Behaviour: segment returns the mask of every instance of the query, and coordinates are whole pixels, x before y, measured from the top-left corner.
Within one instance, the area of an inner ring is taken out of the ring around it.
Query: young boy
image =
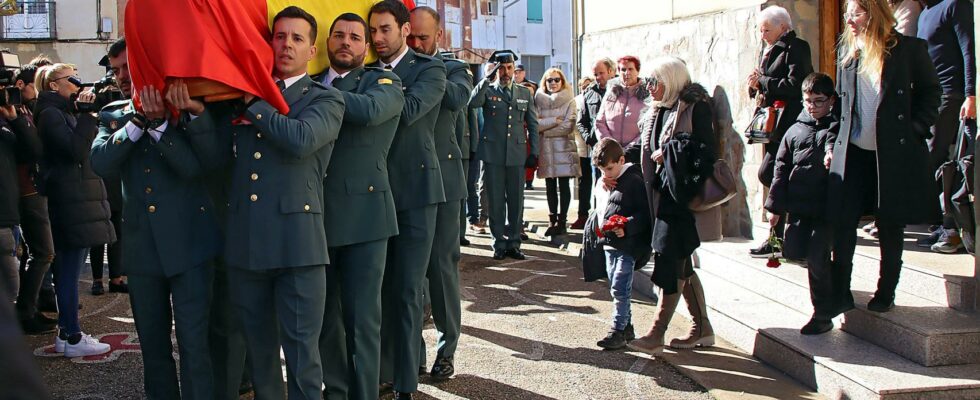
[[[803,335],[821,334],[833,328],[832,318],[841,313],[841,300],[836,298],[831,272],[829,228],[825,218],[825,212],[829,162],[827,148],[836,138],[838,127],[837,117],[831,112],[835,102],[836,93],[832,79],[823,73],[812,73],[802,83],[804,110],[782,139],[775,162],[775,173],[765,207],[771,214],[769,219],[772,226],[779,222],[778,216],[789,213],[783,246],[783,256],[790,260],[805,260],[809,271],[809,283],[814,313],[811,320],[800,330]]]
[[[649,260],[651,235],[650,218],[647,196],[640,166],[625,162],[624,151],[618,142],[610,138],[604,138],[595,146],[593,163],[601,168],[602,178],[597,181],[594,190],[596,204],[594,209],[596,225],[600,228],[615,215],[625,217],[627,221],[624,226],[603,233],[598,243],[602,245],[606,261],[606,270],[610,285],[610,292],[613,298],[612,328],[605,338],[597,342],[598,346],[608,350],[622,349],[628,340],[632,340],[635,336],[631,320],[630,302],[634,268],[641,267]],[[612,189],[605,188],[612,185]]]

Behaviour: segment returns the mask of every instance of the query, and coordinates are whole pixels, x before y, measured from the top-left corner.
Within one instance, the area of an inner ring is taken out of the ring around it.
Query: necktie
[[[512,96],[513,84],[509,87],[504,87],[503,90],[504,95],[505,99],[509,102],[512,100]]]
[[[385,64],[384,67],[385,70],[392,70],[393,68],[394,67],[390,64]]]
[[[280,91],[281,92],[285,90],[285,83],[283,80],[279,80],[275,82]]]
[[[333,77],[328,84],[329,87],[333,87],[336,88],[336,86],[340,81],[341,83],[342,77],[339,75],[337,75]]]

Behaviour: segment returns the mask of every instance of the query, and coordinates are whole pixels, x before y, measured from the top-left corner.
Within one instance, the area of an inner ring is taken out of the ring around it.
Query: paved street
[[[442,383],[423,382],[418,398],[457,399],[681,399],[740,398],[812,398],[816,397],[797,383],[724,344],[706,351],[671,353],[658,361],[630,351],[607,352],[594,345],[606,333],[610,299],[605,283],[583,283],[577,258],[532,235],[532,243],[525,248],[532,257],[524,261],[492,261],[488,235],[470,235],[473,245],[465,249],[461,269],[464,333],[456,359],[457,377]],[[57,356],[47,356],[46,346],[51,345],[52,335],[29,337],[45,379],[57,399],[138,399],[142,391],[141,360],[127,297],[115,294],[96,297],[89,295],[88,272],[82,277],[82,329],[113,344],[111,355],[70,360]],[[644,299],[635,299],[633,309],[637,331],[646,331],[651,323],[656,304]],[[543,193],[530,191],[528,204],[531,220],[543,213]],[[678,314],[668,334],[670,338],[686,331],[690,323]],[[424,334],[430,346],[430,360],[434,359],[435,330],[429,329]]]

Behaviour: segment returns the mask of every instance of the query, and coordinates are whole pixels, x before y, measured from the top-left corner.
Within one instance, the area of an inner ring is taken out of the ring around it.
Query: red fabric
[[[221,82],[227,85],[262,98],[285,115],[289,109],[271,75],[273,68],[273,52],[269,43],[271,36],[268,25],[266,0],[130,0],[127,5],[125,30],[130,70],[135,92],[148,85],[164,90],[165,79],[169,77],[186,78],[199,77]]]

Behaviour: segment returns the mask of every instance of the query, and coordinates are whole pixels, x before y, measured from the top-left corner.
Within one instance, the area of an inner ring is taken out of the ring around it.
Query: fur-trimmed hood
[[[535,94],[534,100],[537,109],[550,109],[560,107],[565,105],[574,100],[574,95],[570,87],[567,84],[564,89],[558,92],[549,94],[546,92],[544,88],[540,88]]]
[[[711,97],[703,86],[698,83],[690,83],[682,89],[678,97],[679,100],[692,105],[700,101],[702,101],[710,105],[712,101]]]

